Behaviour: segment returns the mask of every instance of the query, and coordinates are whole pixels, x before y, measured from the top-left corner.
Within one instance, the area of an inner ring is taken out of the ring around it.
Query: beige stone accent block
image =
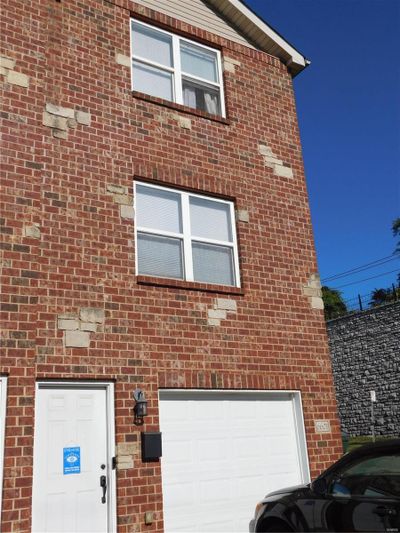
[[[223,309],[229,311],[237,311],[237,304],[236,300],[224,298],[217,298],[216,301],[215,305],[217,309]]]
[[[81,111],[76,111],[75,113],[75,117],[78,123],[84,125],[90,126],[91,121],[91,117],[90,113]]]
[[[311,286],[318,288],[321,288],[321,284],[319,274],[315,273],[311,275],[310,278],[308,285]]]
[[[220,326],[220,320],[212,318],[209,318],[208,321],[208,325],[213,326]]]
[[[8,69],[5,68],[0,66],[0,75],[4,75],[3,76],[7,75]]]
[[[43,125],[48,126],[52,128],[61,130],[66,131],[67,129],[67,119],[59,116],[53,115],[45,111],[43,114]]]
[[[117,203],[123,205],[132,205],[132,199],[130,196],[123,194],[114,194],[113,196],[113,200]]]
[[[320,279],[318,274],[315,273],[311,275],[307,283],[304,287],[312,288],[316,289],[320,289],[321,287]]]
[[[306,285],[303,286],[303,294],[309,297],[310,304],[312,308],[317,309],[324,309],[324,303],[323,305],[321,286],[319,275],[317,273],[313,273],[310,277]]]
[[[180,115],[175,114],[174,117],[178,124],[181,128],[191,130],[192,126],[191,119],[187,117],[184,117]]]
[[[107,187],[107,192],[115,194],[127,194],[128,190],[127,191],[127,187],[114,184],[108,184]]]
[[[137,454],[139,451],[139,447],[138,443],[119,443],[117,446],[117,455],[123,455],[121,456],[132,455]]]
[[[314,309],[318,309],[323,310],[324,308],[324,304],[322,299],[323,298],[314,296],[312,297],[311,298],[311,307]]]
[[[128,56],[124,55],[120,53],[116,53],[115,58],[117,64],[127,67],[131,68],[131,58]]]
[[[86,322],[80,322],[79,327],[82,331],[96,332],[97,331],[97,327],[96,323]]]
[[[58,319],[58,329],[63,330],[71,330],[71,331],[80,329],[79,328],[79,321],[76,319]]]
[[[25,226],[23,229],[23,233],[25,237],[36,238],[40,238],[41,236],[41,234],[40,227],[36,225],[31,225],[33,226]]]
[[[101,323],[103,323],[105,318],[104,310],[103,309],[95,308],[81,308],[80,311],[80,318],[82,322]]]
[[[322,296],[322,292],[321,289],[318,288],[310,287],[307,286],[303,288],[303,291],[304,295],[311,297],[315,296],[316,297],[320,297]]]
[[[146,525],[150,525],[153,524],[154,519],[154,515],[153,511],[146,511],[144,521]]]
[[[78,330],[70,331],[66,330],[65,333],[65,347],[80,347],[87,348],[90,344],[90,339],[89,334],[90,333]]]
[[[63,139],[67,139],[68,137],[67,132],[62,130],[54,129],[53,130],[53,137]]]
[[[241,63],[238,61],[234,59],[228,57],[224,57],[223,60],[223,69],[225,72],[234,73],[235,73],[235,70],[236,66],[239,67],[241,66]]]
[[[249,212],[246,210],[237,210],[236,213],[238,222],[239,221],[248,223],[249,221]]]
[[[220,320],[222,319],[226,319],[226,310],[220,309],[209,309],[208,312],[208,318],[212,319],[216,319]]]
[[[5,69],[10,69],[10,70],[14,69],[15,65],[15,60],[7,57],[5,56],[0,56],[0,67],[2,67]]]
[[[11,84],[23,87],[28,87],[29,85],[29,77],[24,74],[9,70],[6,77],[6,81]]]
[[[124,470],[132,468],[134,464],[133,459],[131,456],[118,456],[117,459],[117,469],[120,470]]]
[[[127,219],[134,220],[134,215],[135,215],[133,206],[127,205],[120,205],[120,214],[121,218]]]
[[[55,116],[51,114],[50,114],[46,111],[44,111],[43,114],[42,121],[43,126],[54,127]]]
[[[74,118],[72,118],[67,120],[67,124],[69,128],[74,129],[76,128],[78,123],[77,122]]]
[[[274,155],[271,148],[268,146],[263,144],[259,144],[259,152],[261,155],[268,156],[274,156]]]
[[[46,103],[46,111],[51,114],[66,118],[74,119],[75,113],[73,109],[63,107],[49,103]]]
[[[283,161],[276,156],[268,145],[264,144],[259,144],[259,153],[264,156],[264,164],[269,168],[273,169],[275,175],[282,177],[289,178],[293,178],[293,172],[291,167],[284,166]]]
[[[279,165],[275,165],[274,171],[277,176],[288,178],[293,178],[293,172],[291,168],[289,167]]]
[[[267,166],[271,166],[271,168],[274,168],[274,165],[283,165],[283,161],[275,157],[271,156],[264,156],[264,162]]]

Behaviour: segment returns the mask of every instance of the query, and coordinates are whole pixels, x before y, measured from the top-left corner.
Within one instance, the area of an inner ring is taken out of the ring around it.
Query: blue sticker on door
[[[79,474],[81,471],[81,456],[80,447],[67,447],[63,449],[63,475],[72,474]]]

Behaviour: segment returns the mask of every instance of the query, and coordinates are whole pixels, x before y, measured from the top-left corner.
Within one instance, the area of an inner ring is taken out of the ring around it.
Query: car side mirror
[[[326,479],[323,477],[319,477],[321,478],[318,478],[311,484],[312,491],[321,496],[325,496],[327,494],[328,486]]]

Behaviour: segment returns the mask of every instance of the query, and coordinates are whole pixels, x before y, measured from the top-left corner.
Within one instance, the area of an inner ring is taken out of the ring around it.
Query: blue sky
[[[269,23],[311,61],[311,65],[295,79],[294,83],[314,232],[321,279],[390,255],[394,250],[396,242],[391,231],[391,223],[400,213],[400,0],[247,0],[247,4]],[[396,281],[396,272],[384,276],[340,289],[346,299],[366,294],[376,287],[387,286]],[[400,260],[395,260],[369,270],[329,283],[332,288],[400,268]]]

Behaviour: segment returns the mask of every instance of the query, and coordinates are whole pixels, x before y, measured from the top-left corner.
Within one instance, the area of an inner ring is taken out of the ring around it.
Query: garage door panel
[[[195,500],[195,487],[193,481],[189,480],[185,482],[179,479],[177,479],[169,484],[169,489],[164,497],[164,505],[174,508],[185,508],[189,505],[193,504]]]
[[[257,419],[257,413],[258,409],[253,410],[252,402],[242,402],[235,405],[231,402],[229,402],[229,415],[233,418],[238,422],[240,421],[240,425],[244,424],[252,426],[254,421]]]
[[[160,391],[160,427],[163,437],[162,478],[163,484],[165,529],[167,533],[178,531],[214,531],[247,531],[257,500],[271,490],[303,482],[299,457],[297,429],[293,405],[293,396],[286,393],[246,393],[203,391]],[[179,416],[170,415],[175,409]]]
[[[202,532],[207,532],[214,533],[217,531],[234,531],[234,525],[233,521],[228,519],[229,520],[223,520],[208,522],[204,522],[204,524],[201,528],[197,529],[197,531]]]
[[[258,487],[264,482],[264,477],[258,473],[249,474],[249,475],[236,476],[236,481],[234,489],[234,498],[247,498],[249,494],[253,494],[256,499],[254,505],[254,507],[260,497],[260,495],[258,491]]]
[[[226,479],[221,480],[216,477],[210,477],[199,482],[199,494],[201,503],[208,503],[214,506],[217,502],[219,503],[228,502],[231,498],[231,487],[230,480]]]
[[[198,442],[198,455],[199,459],[203,462],[210,462],[214,463],[223,460],[226,455],[226,451],[228,446],[227,439],[217,437],[215,440],[211,439],[200,439]]]
[[[222,420],[226,415],[226,406],[222,403],[218,403],[217,405],[215,401],[190,401],[191,408],[193,415],[199,423],[203,422],[205,425],[209,425],[210,414],[210,410],[212,410],[212,416],[214,420]]]
[[[163,452],[171,458],[170,463],[176,463],[182,465],[185,463],[190,463],[193,458],[193,440],[184,439],[180,440],[175,438],[171,439],[163,439]]]

